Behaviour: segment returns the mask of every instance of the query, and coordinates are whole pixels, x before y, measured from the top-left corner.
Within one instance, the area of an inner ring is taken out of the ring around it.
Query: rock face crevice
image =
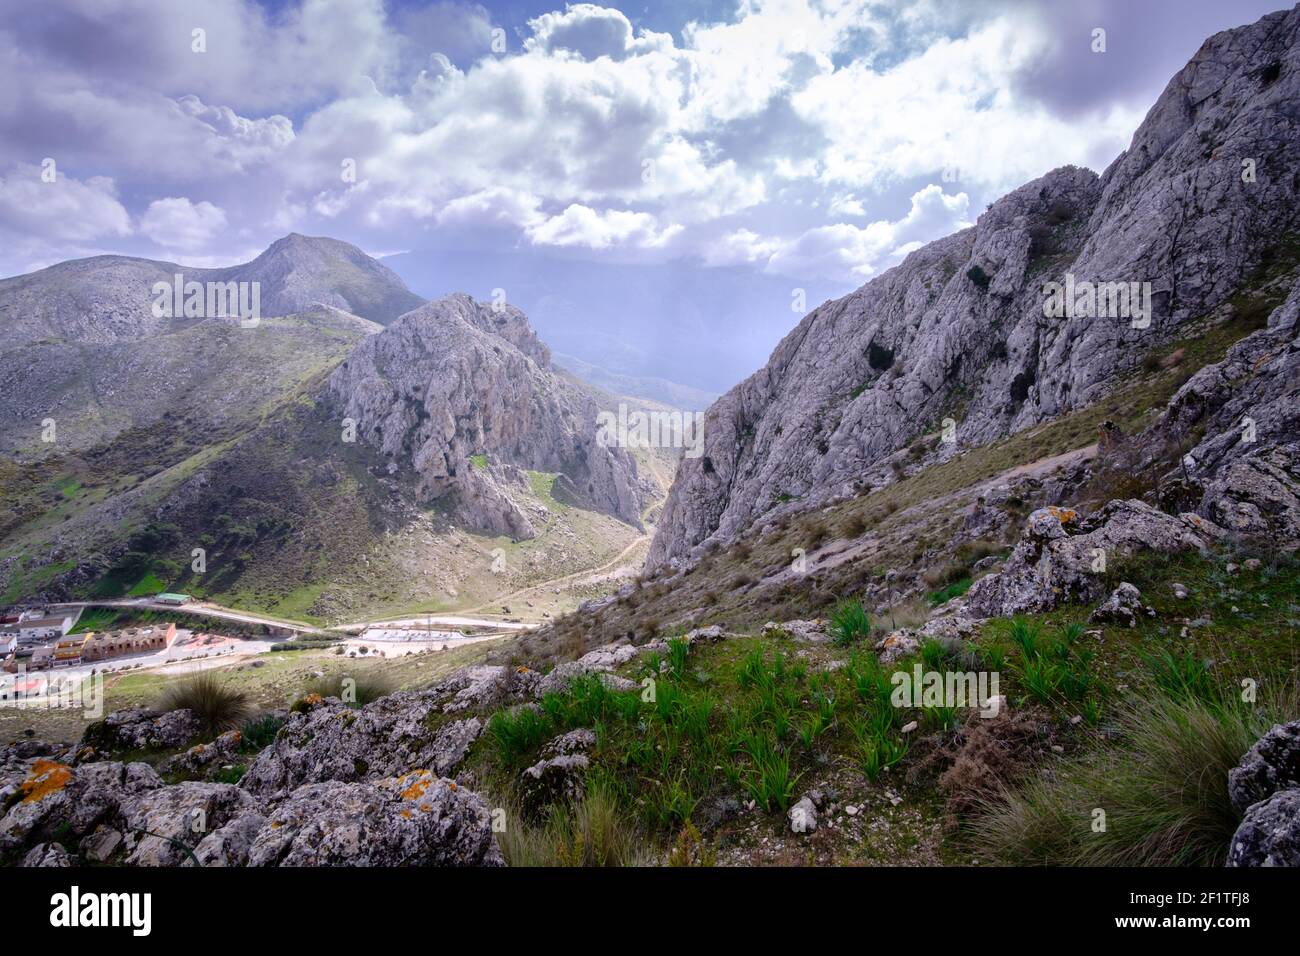
[[[593,507],[639,528],[642,503],[635,459],[623,448],[602,446],[597,440],[597,407],[588,395],[552,371],[549,354],[520,311],[510,306],[496,309],[459,293],[420,307],[360,344],[330,378],[325,390],[340,418],[355,421],[358,438],[391,459],[390,470],[411,469],[420,495],[447,508],[454,519],[475,530],[523,539],[535,536],[536,526],[515,492],[528,490],[529,472],[563,475],[566,491]]]
[[[1300,228],[1300,140],[1295,103],[1300,101],[1300,10],[1290,10],[1210,38],[1168,85],[1124,152],[1102,175],[1067,166],[1021,187],[992,205],[973,227],[927,245],[857,291],[812,311],[777,347],[767,365],[718,400],[705,415],[703,456],[682,462],[649,556],[648,567],[689,564],[709,540],[731,541],[767,514],[808,508],[861,491],[870,469],[950,416],[963,446],[978,445],[1093,403],[1188,323],[1236,296],[1271,252]],[[1148,315],[1094,307],[1088,315],[1045,316],[1045,282],[1066,282],[1136,283],[1150,294]]]

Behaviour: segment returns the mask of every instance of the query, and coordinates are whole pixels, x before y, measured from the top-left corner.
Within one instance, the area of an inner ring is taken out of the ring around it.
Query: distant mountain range
[[[239,597],[246,604],[316,615],[376,601],[438,600],[454,594],[471,565],[453,551],[466,547],[461,532],[525,542],[564,526],[570,509],[602,519],[610,542],[639,535],[643,507],[662,491],[626,450],[597,443],[597,403],[610,397],[551,369],[550,355],[518,308],[493,308],[461,295],[426,304],[391,271],[346,242],[292,234],[248,264],[216,270],[114,256],[68,262],[0,283],[0,500],[0,603],[23,598],[174,588]],[[225,315],[167,315],[154,308],[155,285],[171,285],[179,273],[183,283],[258,282],[262,314],[256,324]],[[195,572],[190,555],[202,549],[207,569]]]

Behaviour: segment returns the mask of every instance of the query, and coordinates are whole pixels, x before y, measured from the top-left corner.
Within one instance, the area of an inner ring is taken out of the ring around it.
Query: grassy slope
[[[702,832],[703,855],[723,863],[848,864],[963,863],[987,858],[991,848],[970,839],[964,826],[982,818],[969,804],[975,784],[1007,784],[1070,765],[1099,751],[1123,750],[1114,722],[1126,706],[1192,690],[1248,718],[1253,706],[1236,702],[1243,678],[1257,682],[1260,703],[1286,702],[1299,672],[1300,564],[1285,560],[1229,575],[1225,565],[1243,554],[1220,554],[1207,559],[1150,560],[1113,571],[1137,583],[1158,614],[1134,629],[1085,625],[1089,608],[1067,607],[1050,614],[988,622],[972,648],[957,656],[936,644],[881,670],[868,649],[801,645],[784,636],[742,636],[675,655],[646,656],[623,667],[622,674],[637,681],[657,675],[655,701],[647,702],[642,691],[608,692],[595,680],[577,682],[569,692],[543,699],[542,711],[501,712],[472,752],[470,765],[496,800],[512,803],[519,773],[538,759],[542,745],[557,733],[576,727],[594,727],[598,736],[590,785],[613,797],[625,826],[665,856],[690,824]],[[1001,748],[1016,757],[971,775],[979,754],[961,743],[983,721],[971,711],[939,707],[895,708],[888,703],[893,671],[908,673],[917,662],[928,670],[997,670],[1012,713],[1031,723],[1034,739],[1026,744],[1008,736]],[[832,796],[836,828],[792,836],[785,814],[792,802],[813,787]],[[1091,817],[1085,808],[1062,824],[1081,842],[1090,831]],[[1196,782],[1208,798],[1222,803],[1225,778]],[[1220,863],[1227,837],[1210,832]],[[1019,847],[1002,847],[997,856],[1014,863]],[[1173,582],[1185,584],[1189,597],[1174,598]],[[964,752],[962,770],[944,777]]]

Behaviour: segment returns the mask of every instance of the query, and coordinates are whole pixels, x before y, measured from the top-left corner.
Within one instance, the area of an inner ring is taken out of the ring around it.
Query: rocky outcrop
[[[442,775],[454,770],[483,729],[478,717],[439,723],[445,692],[393,693],[357,710],[329,697],[291,715],[274,742],[257,756],[240,782],[250,792],[263,795],[281,795],[308,783],[370,780],[392,776],[413,768],[431,769]]]
[[[1229,774],[1229,795],[1234,808],[1245,815],[1231,841],[1228,858],[1228,866],[1300,866],[1300,720],[1275,726],[1256,743]]]
[[[493,835],[491,809],[480,796],[424,769],[374,783],[348,783],[333,781],[306,785],[294,791],[270,816],[248,850],[248,866],[495,866],[504,864]]]
[[[1029,516],[1023,536],[1000,571],[978,580],[967,593],[966,612],[970,617],[983,618],[1049,610],[1067,602],[1093,602],[1103,594],[1106,568],[1120,558],[1147,550],[1170,554],[1203,551],[1224,533],[1222,529],[1192,513],[1174,517],[1137,500],[1120,500],[1111,502],[1085,519],[1075,510],[1052,507],[1037,510]]]
[[[1300,92],[1300,10],[1290,10],[1212,37],[1168,85],[1125,151],[1100,177],[1082,169],[1059,169],[995,202],[972,228],[925,246],[851,295],[813,310],[779,345],[765,367],[722,397],[705,415],[703,456],[682,462],[649,556],[649,567],[691,563],[709,540],[730,541],[765,516],[811,507],[891,481],[884,459],[948,416],[955,420],[958,447],[980,444],[1099,400],[1148,354],[1238,292],[1273,248],[1300,223],[1299,181],[1291,174],[1300,162],[1300,137],[1285,117]],[[1064,282],[1068,273],[1076,283],[1149,283],[1150,314],[1116,315],[1101,307],[1060,319],[1045,314],[1045,282]],[[1252,159],[1256,175],[1243,177],[1243,159]]]
[[[1281,790],[1300,789],[1300,720],[1274,726],[1244,755],[1238,765],[1229,774],[1229,795],[1234,808],[1242,814],[1252,805]]]
[[[1180,485],[1180,492],[1196,501],[1197,511],[1238,535],[1268,539],[1271,545],[1293,549],[1300,540],[1300,414],[1300,284],[1296,282],[1283,303],[1269,315],[1268,325],[1234,345],[1222,361],[1202,369],[1186,382],[1170,402],[1160,422],[1143,439],[1149,443],[1178,444],[1199,433],[1201,439],[1183,456],[1180,468],[1167,479]]]
[[[499,865],[503,862],[495,841],[493,807],[450,776],[484,728],[478,715],[463,712],[525,702],[536,689],[539,675],[524,668],[468,668],[427,691],[391,694],[356,711],[335,699],[307,698],[296,707],[272,745],[260,752],[239,785],[191,780],[167,786],[149,764],[98,760],[73,764],[68,749],[26,741],[0,749],[0,861],[45,866],[90,863],[139,866]],[[553,800],[574,791],[595,736],[590,730],[576,730],[556,738],[542,753],[548,772],[538,772]],[[239,735],[229,732],[212,743],[184,750],[163,762],[169,773],[203,772],[238,751]],[[109,727],[156,727],[157,713],[131,712],[104,722]]]
[[[190,710],[182,709],[165,712],[149,708],[131,708],[109,714],[102,720],[89,725],[83,734],[79,747],[84,751],[88,749],[98,754],[179,747],[195,739],[202,732],[202,724]]]
[[[457,520],[478,531],[524,539],[537,534],[532,518],[518,499],[530,488],[527,472],[560,473],[565,494],[639,528],[642,502],[635,461],[624,448],[604,447],[597,439],[597,407],[587,394],[551,370],[549,352],[536,337],[522,313],[512,307],[495,308],[455,294],[422,307],[361,344],[330,378],[326,394],[337,405],[339,418],[355,421],[358,437],[392,461],[392,470],[410,469],[422,497],[447,505]]]

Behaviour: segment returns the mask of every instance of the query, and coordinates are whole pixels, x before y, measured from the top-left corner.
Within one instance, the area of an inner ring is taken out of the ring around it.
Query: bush
[[[841,645],[848,645],[870,636],[870,618],[860,601],[844,601],[835,607],[830,616],[830,632],[834,641]]]
[[[195,714],[207,734],[214,735],[236,728],[250,715],[251,707],[246,694],[233,688],[223,679],[211,672],[201,672],[177,682],[163,691],[161,707],[165,710],[188,709]]]
[[[1231,805],[1227,788],[1228,774],[1244,754],[1281,714],[1263,716],[1235,705],[1161,695],[1148,703],[1135,705],[1120,715],[1119,725],[1127,746],[1108,745],[987,803],[972,826],[973,841],[985,856],[997,862],[1017,865],[1222,866],[1240,818]],[[1105,810],[1105,829],[1094,830],[1095,809]]]

